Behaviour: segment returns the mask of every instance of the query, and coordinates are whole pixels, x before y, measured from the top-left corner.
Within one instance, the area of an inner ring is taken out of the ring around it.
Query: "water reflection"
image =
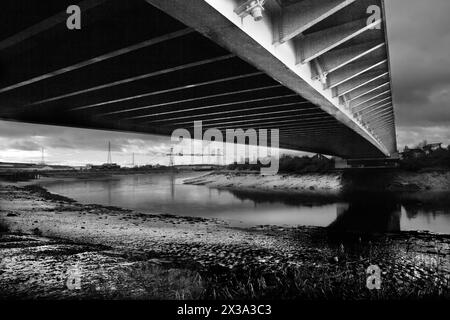
[[[341,206],[337,212],[336,220],[331,223],[329,227],[333,229],[349,231],[376,232],[397,232],[401,230],[401,205],[393,194],[354,194],[345,205]]]
[[[211,217],[228,220],[233,223],[251,225],[271,224],[278,225],[301,225],[326,226],[338,230],[393,232],[404,230],[427,230],[433,232],[450,234],[450,193],[395,194],[391,193],[370,194],[364,193],[354,193],[341,197],[311,193],[268,192],[219,189],[214,189],[202,186],[182,185],[181,180],[189,176],[185,174],[163,174],[118,176],[112,178],[82,181],[63,181],[43,183],[50,191],[71,197],[83,203],[96,203],[124,207],[150,213],[168,213],[177,215]]]

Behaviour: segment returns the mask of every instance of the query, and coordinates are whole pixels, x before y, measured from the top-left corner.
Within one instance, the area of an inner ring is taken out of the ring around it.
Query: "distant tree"
[[[334,169],[334,161],[325,157],[310,157],[306,156],[300,157],[296,156],[284,155],[279,158],[279,173],[300,173],[321,172],[325,172]],[[260,170],[261,166],[261,163],[255,164],[239,164],[235,163],[231,164],[227,167],[230,170]]]
[[[428,144],[427,140],[424,140],[418,144],[415,148],[423,149],[422,148],[424,147]]]
[[[408,158],[401,160],[400,164],[402,168],[407,170],[416,171],[423,169],[437,168],[446,169],[450,169],[450,148],[447,147],[447,149],[441,148],[443,149],[438,149],[430,153],[419,158]]]

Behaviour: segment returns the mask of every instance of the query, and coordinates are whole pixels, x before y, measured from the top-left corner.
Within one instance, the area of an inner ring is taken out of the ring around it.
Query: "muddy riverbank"
[[[271,176],[262,176],[258,172],[252,173],[246,172],[244,173],[236,171],[213,172],[194,178],[185,179],[183,183],[197,185],[204,185],[217,188],[252,189],[269,191],[309,192],[314,194],[335,195],[345,192],[366,191],[383,191],[404,192],[427,191],[450,191],[450,171],[407,172],[409,171],[384,169],[364,170],[352,169],[354,170],[337,171],[333,171],[322,173],[288,174],[279,174]]]
[[[67,198],[51,194],[41,187],[19,187],[4,184],[0,189],[0,266],[1,298],[39,298],[160,299],[263,298],[295,299],[373,299],[442,297],[449,298],[450,250],[450,236],[411,232],[387,234],[362,234],[334,232],[328,228],[306,227],[281,228],[267,225],[250,228],[236,228],[222,220],[173,216],[165,214],[147,214],[115,207],[81,204]],[[366,269],[371,265],[378,265],[383,273],[381,290],[369,290],[366,286]]]

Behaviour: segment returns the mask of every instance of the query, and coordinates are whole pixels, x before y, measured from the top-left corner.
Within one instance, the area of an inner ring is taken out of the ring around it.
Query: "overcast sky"
[[[450,0],[385,0],[386,8],[393,83],[394,103],[398,133],[398,142],[400,147],[417,144],[421,140],[426,139],[430,142],[443,142],[448,145],[450,141]]]
[[[442,142],[447,145],[450,141],[450,0],[385,0],[386,5],[392,76],[398,140],[399,147],[412,146],[425,139],[431,142]],[[41,154],[40,148],[44,146],[46,160],[50,163],[63,163],[72,165],[90,163],[102,163],[106,161],[106,143],[111,140],[113,152],[113,161],[122,164],[131,163],[131,153],[136,153],[135,160],[137,164],[150,163],[167,163],[169,158],[163,155],[169,151],[169,137],[160,137],[147,135],[66,128],[0,121],[0,161],[32,162],[39,161]]]

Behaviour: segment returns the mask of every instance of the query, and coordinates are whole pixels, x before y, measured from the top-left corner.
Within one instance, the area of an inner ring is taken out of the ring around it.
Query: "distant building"
[[[88,164],[85,166],[85,170],[113,170],[122,168],[120,166],[120,165],[113,163],[104,163],[106,164],[98,165]]]
[[[433,144],[428,144],[424,146],[422,148],[424,152],[428,155],[438,150],[444,149],[442,147],[442,143],[431,143]]]
[[[120,165],[119,165],[115,163],[104,163],[106,164],[102,164],[101,167],[102,169],[111,170],[115,169],[119,169],[121,168]]]
[[[0,168],[17,169],[32,169],[36,167],[36,165],[32,163],[12,163],[0,162]]]
[[[14,164],[10,163],[0,163],[0,168],[14,168]]]
[[[442,143],[432,143],[430,144],[424,143],[418,147],[414,148],[410,148],[407,146],[405,146],[404,151],[400,154],[402,159],[413,159],[420,158],[424,156],[429,155],[436,151],[444,149],[442,147]]]
[[[425,151],[423,149],[419,148],[413,148],[411,149],[406,146],[403,152],[401,154],[401,158],[404,159],[415,159],[420,158],[426,155]]]
[[[194,165],[179,165],[173,166],[177,169],[182,170],[203,171],[208,171],[218,169],[222,167],[218,165],[200,164],[196,164]]]
[[[0,162],[0,169],[6,170],[27,171],[66,171],[75,170],[75,168],[70,166],[58,165],[51,165],[27,163],[8,163]]]
[[[149,169],[153,169],[154,167],[154,166],[150,164],[146,164],[146,165],[139,166],[138,168],[142,170]]]

